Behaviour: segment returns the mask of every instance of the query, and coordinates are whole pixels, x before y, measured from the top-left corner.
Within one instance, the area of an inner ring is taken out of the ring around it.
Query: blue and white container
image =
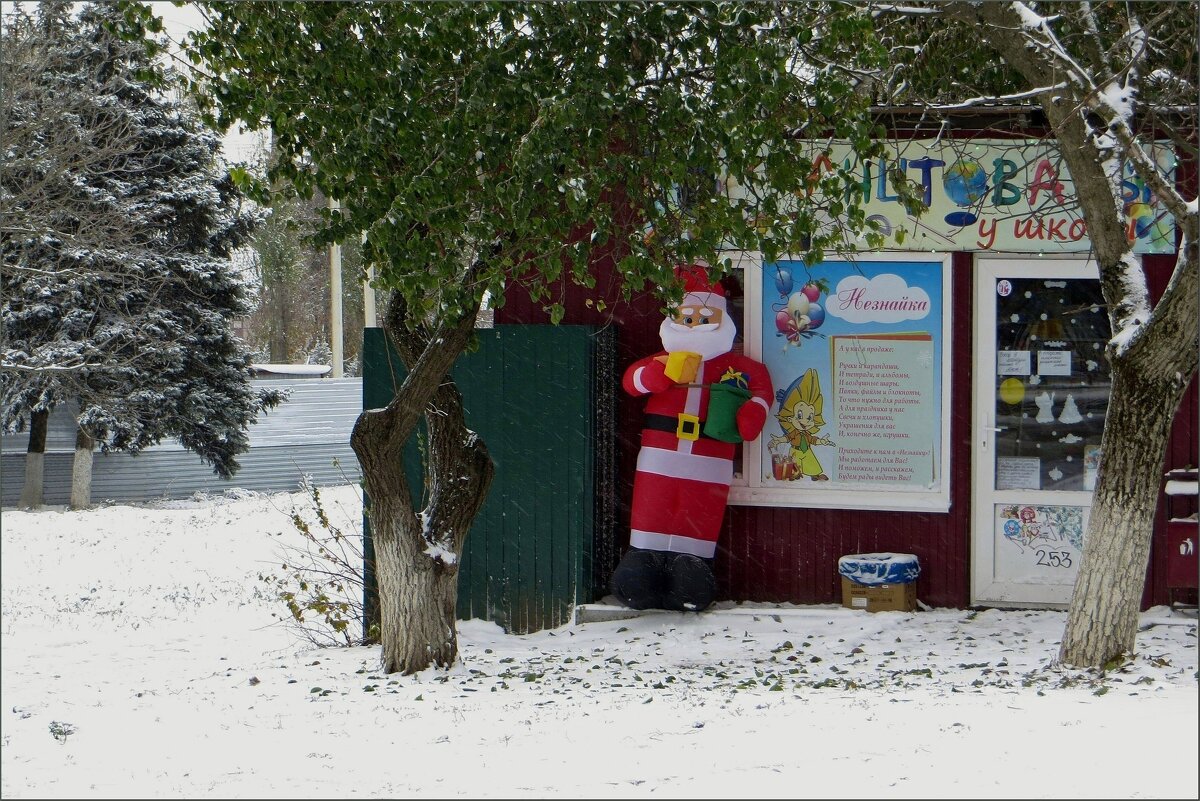
[[[916,606],[915,583],[920,573],[919,561],[915,555],[902,553],[869,553],[842,556],[838,563],[838,571],[842,578],[843,606],[870,611],[912,611]]]
[[[901,584],[915,581],[920,573],[919,561],[915,555],[899,553],[871,553],[842,556],[838,561],[839,574],[855,583],[864,585]]]

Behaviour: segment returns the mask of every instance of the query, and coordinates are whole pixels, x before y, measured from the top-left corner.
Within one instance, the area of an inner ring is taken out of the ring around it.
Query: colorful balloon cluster
[[[825,318],[825,310],[818,302],[823,292],[828,292],[822,281],[811,279],[798,290],[794,291],[794,281],[790,270],[785,267],[775,267],[775,283],[780,295],[786,301],[772,306],[776,313],[775,320],[778,334],[786,338],[790,343],[799,345],[801,337],[812,336],[817,328],[821,326]]]

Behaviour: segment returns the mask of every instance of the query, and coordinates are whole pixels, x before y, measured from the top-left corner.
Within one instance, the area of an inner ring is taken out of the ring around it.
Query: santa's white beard
[[[663,346],[668,352],[679,351],[688,351],[698,353],[706,360],[730,351],[736,335],[736,329],[732,321],[724,315],[718,328],[707,330],[695,329],[675,324],[672,318],[665,318],[660,326],[660,335]]]

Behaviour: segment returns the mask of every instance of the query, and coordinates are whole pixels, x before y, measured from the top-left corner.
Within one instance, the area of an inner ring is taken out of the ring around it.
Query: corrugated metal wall
[[[219,478],[201,459],[172,440],[147,449],[137,455],[96,452],[93,470],[92,502],[96,503],[141,501],[160,498],[186,498],[198,492],[217,493],[232,489],[263,491],[290,491],[298,489],[302,477],[307,473],[319,487],[358,482],[362,472],[349,443],[350,432],[362,408],[362,379],[256,379],[254,386],[290,391],[289,400],[264,415],[248,430],[250,450],[238,458],[242,468],[230,481]],[[75,431],[74,406],[55,409],[49,420],[44,475],[45,502],[52,505],[65,504],[69,498]],[[23,483],[27,434],[0,437],[0,483],[3,506],[14,506],[19,499]]]

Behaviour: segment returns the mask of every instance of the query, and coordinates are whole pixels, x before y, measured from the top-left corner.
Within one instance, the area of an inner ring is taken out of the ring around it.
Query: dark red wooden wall
[[[953,256],[950,306],[952,310],[950,426],[951,507],[948,513],[855,511],[808,508],[781,508],[729,505],[715,563],[720,598],[743,601],[806,603],[837,603],[841,601],[837,561],[841,555],[885,551],[917,554],[922,567],[918,598],[932,607],[965,607],[969,602],[971,467],[971,421],[973,256],[968,252]],[[662,318],[662,307],[649,291],[636,292],[629,302],[622,301],[611,258],[603,257],[596,261],[597,289],[562,286],[557,297],[567,308],[563,323],[616,326],[618,375],[626,365],[662,347],[657,332]],[[617,553],[626,547],[633,473],[636,461],[644,401],[618,392],[617,471]],[[1181,406],[1163,470],[1197,465],[1198,417],[1197,390],[1194,380]],[[1173,598],[1165,584],[1164,511],[1160,508],[1143,606],[1169,603]],[[550,320],[544,309],[519,290],[509,291],[505,306],[496,312],[496,324],[546,323]],[[1175,258],[1154,256],[1144,259],[1154,299],[1162,294]],[[604,299],[608,307],[602,312],[587,300]]]
[[[969,579],[968,547],[970,484],[969,428],[970,424],[971,339],[958,333],[971,330],[971,255],[958,253],[953,258],[950,296],[947,306],[952,309],[951,365],[950,442],[951,507],[949,513],[855,511],[809,508],[729,507],[715,567],[726,597],[741,600],[803,603],[841,602],[838,558],[848,554],[883,552],[915,553],[922,567],[917,596],[927,605],[961,607],[968,603]]]
[[[1165,455],[1162,473],[1175,469],[1197,468],[1200,455],[1200,403],[1196,376],[1184,396],[1176,416],[1172,436]],[[1175,589],[1174,594],[1166,587],[1167,555],[1165,544],[1166,522],[1170,515],[1166,499],[1162,495],[1155,519],[1155,545],[1152,551],[1147,583],[1143,598],[1143,607],[1169,603],[1174,600],[1195,604],[1197,600],[1197,590]],[[1143,261],[1152,300],[1156,302],[1165,290],[1175,263],[1175,256],[1146,256]],[[1200,299],[1197,299],[1197,313],[1200,313]]]

